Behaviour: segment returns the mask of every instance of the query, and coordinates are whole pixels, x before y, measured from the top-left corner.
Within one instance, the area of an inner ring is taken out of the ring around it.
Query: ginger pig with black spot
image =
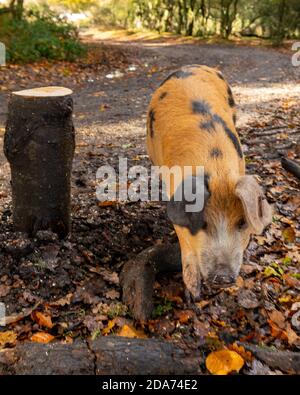
[[[186,211],[187,200],[176,201],[174,195],[178,188],[183,188],[185,182],[184,175],[179,180],[174,177],[170,179],[167,171],[160,172],[167,187],[170,201],[167,202],[167,212],[173,224],[180,243],[184,284],[195,300],[200,296],[202,281],[215,288],[221,288],[233,285],[238,275],[251,233],[260,234],[272,219],[272,208],[268,203],[254,175],[245,175],[245,162],[239,138],[235,128],[236,114],[235,104],[231,88],[218,70],[205,66],[194,65],[182,67],[169,76],[154,93],[149,107],[147,125],[147,147],[149,156],[153,164],[169,169],[175,166],[192,166],[192,178],[202,177],[204,202],[202,210],[195,212]],[[203,166],[204,174],[198,175],[195,166]]]

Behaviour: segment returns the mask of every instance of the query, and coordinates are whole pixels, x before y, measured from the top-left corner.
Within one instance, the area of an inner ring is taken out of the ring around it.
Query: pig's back
[[[179,165],[202,165],[207,169],[218,173],[227,169],[235,169],[239,173],[243,173],[244,165],[240,142],[235,127],[235,107],[231,89],[219,71],[205,66],[185,66],[169,76],[154,93],[149,107],[147,125],[147,143],[149,156],[154,164],[170,166]]]

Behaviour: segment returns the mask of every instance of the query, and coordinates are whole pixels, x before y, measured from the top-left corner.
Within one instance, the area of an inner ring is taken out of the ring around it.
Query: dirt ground
[[[239,340],[297,351],[300,347],[300,325],[295,316],[300,309],[299,232],[299,217],[300,211],[299,182],[281,168],[280,159],[282,155],[298,160],[300,153],[299,145],[300,127],[300,67],[292,67],[291,54],[288,50],[229,44],[210,44],[198,42],[179,42],[174,39],[148,40],[104,38],[100,33],[95,37],[86,34],[84,38],[93,47],[91,59],[73,64],[61,63],[57,64],[45,63],[29,66],[10,66],[0,70],[0,206],[0,301],[5,303],[7,316],[15,315],[19,318],[0,331],[12,331],[18,336],[14,341],[26,341],[39,332],[51,334],[59,341],[71,342],[80,337],[89,338],[118,333],[126,324],[148,337],[161,337],[193,349],[206,347],[207,353]],[[138,203],[126,202],[103,207],[97,203],[95,192],[95,176],[98,167],[104,164],[118,165],[118,157],[128,157],[128,165],[150,165],[145,149],[146,111],[152,92],[171,71],[184,64],[203,64],[219,68],[231,84],[238,108],[237,128],[240,133],[249,173],[258,175],[270,201],[275,207],[274,221],[264,235],[252,237],[237,286],[202,298],[196,312],[186,304],[181,274],[167,275],[156,281],[155,291],[156,305],[153,319],[146,323],[134,322],[128,309],[122,304],[118,276],[123,264],[142,250],[152,245],[177,240],[162,204],[148,202]],[[10,172],[2,148],[9,91],[44,85],[61,85],[74,89],[74,119],[77,143],[72,176],[72,233],[67,240],[59,241],[51,232],[41,232],[33,241],[13,232],[11,214]],[[274,373],[269,367],[249,360],[242,371],[247,374]],[[51,319],[52,325],[42,322],[35,313],[30,313],[33,308]],[[204,356],[199,354],[199,363],[205,373]]]

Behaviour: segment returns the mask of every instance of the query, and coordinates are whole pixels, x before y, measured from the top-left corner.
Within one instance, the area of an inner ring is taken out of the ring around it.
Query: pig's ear
[[[235,193],[240,199],[242,203],[247,221],[253,229],[256,234],[260,234],[266,226],[272,222],[272,206],[269,205],[265,197],[261,188],[257,182],[254,176],[247,175],[241,176],[236,185]]]

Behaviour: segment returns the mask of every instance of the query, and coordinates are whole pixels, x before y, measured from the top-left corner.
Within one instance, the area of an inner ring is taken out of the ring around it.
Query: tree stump
[[[150,318],[154,308],[153,301],[153,288],[156,275],[160,273],[169,272],[177,272],[182,270],[181,261],[181,253],[179,243],[162,245],[150,247],[143,251],[134,258],[125,263],[120,278],[120,282],[122,289],[122,297],[123,301],[130,309],[135,319],[145,321]]]
[[[72,119],[73,103],[71,90],[63,87],[45,87],[16,92],[12,93],[9,104],[8,115],[4,140],[4,152],[10,164],[11,169],[14,230],[28,233],[32,237],[37,231],[50,229],[62,238],[70,232],[70,178],[75,146],[75,133]]]

